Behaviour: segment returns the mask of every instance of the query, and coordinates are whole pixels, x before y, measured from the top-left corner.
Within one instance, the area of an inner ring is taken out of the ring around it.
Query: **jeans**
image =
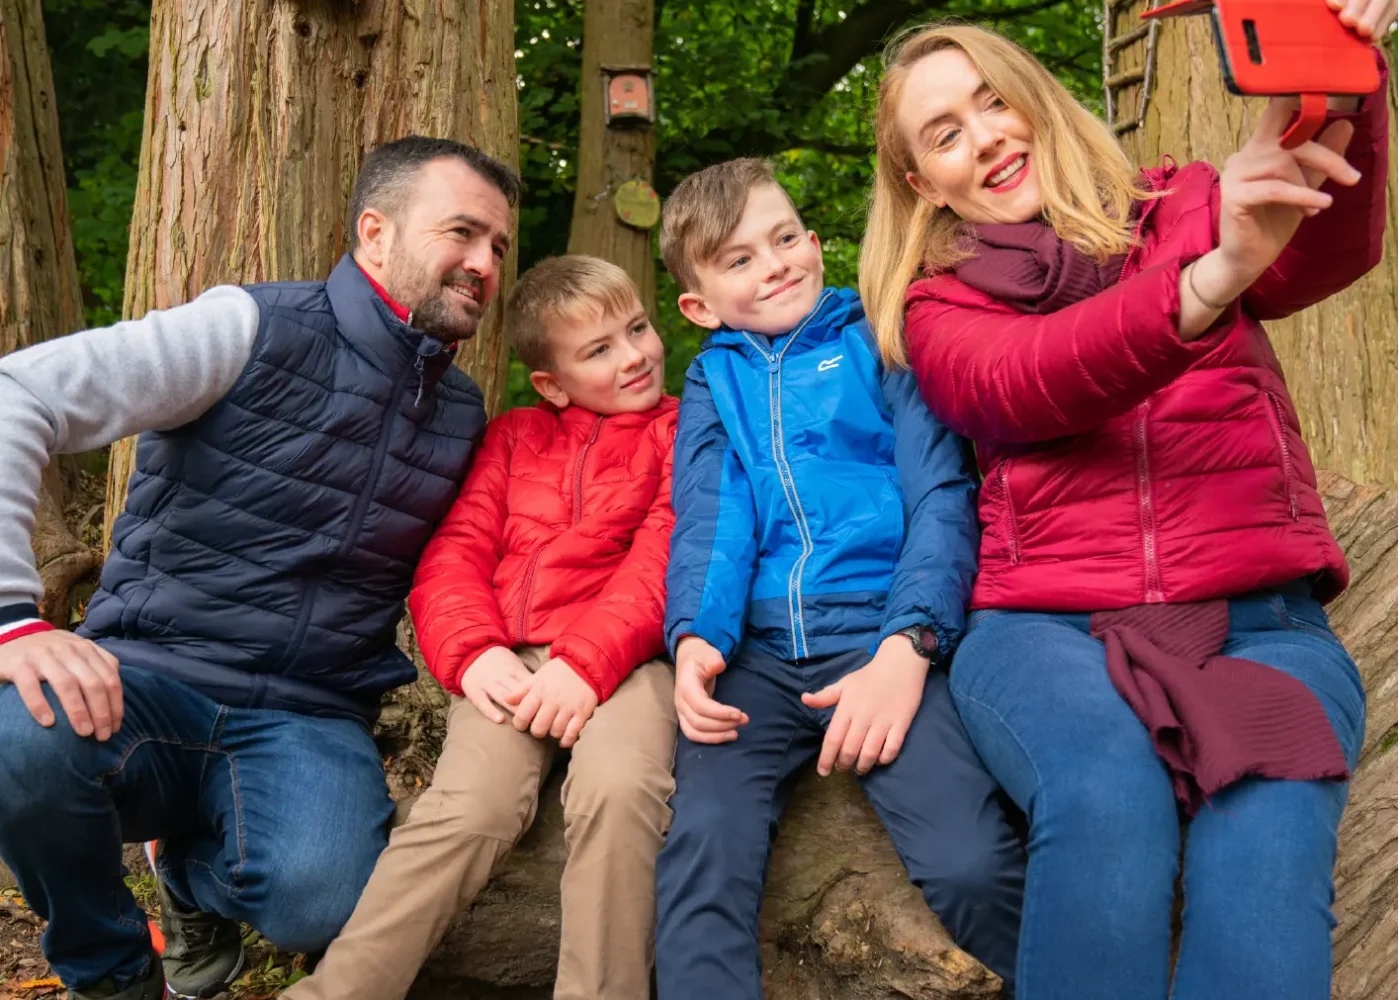
[[[750,720],[731,744],[699,745],[681,736],[677,747],[672,825],[657,862],[656,968],[659,1000],[762,1000],[758,923],[771,842],[793,781],[801,766],[816,754],[835,709],[809,709],[798,700],[803,691],[817,691],[870,660],[863,650],[796,664],[742,649],[716,681],[715,699],[745,711]],[[1008,980],[1013,975],[1025,855],[999,805],[997,788],[973,750],[949,699],[945,672],[930,671],[921,703],[898,758],[859,779],[914,882],[959,945]]]
[[[1348,790],[1344,783],[1245,779],[1217,794],[1198,812],[1185,834],[1183,927],[1175,976],[1170,973],[1171,910],[1181,848],[1178,810],[1167,770],[1154,753],[1147,731],[1108,679],[1103,644],[1089,636],[1089,615],[976,611],[951,670],[952,697],[982,758],[1030,820],[1029,856],[1017,978],[1021,1000],[1195,1000],[1328,1000],[1331,969],[1332,881],[1337,829]],[[1317,696],[1354,767],[1364,728],[1365,698],[1357,668],[1331,630],[1322,608],[1309,597],[1267,593],[1231,601],[1226,655],[1254,660],[1297,677]]]
[[[146,917],[123,882],[122,843],[164,839],[160,876],[181,904],[249,923],[282,948],[301,952],[325,948],[349,916],[387,837],[392,808],[379,756],[369,733],[354,721],[222,706],[177,680],[123,667],[124,717],[120,729],[105,743],[76,735],[52,692],[45,688],[58,721],[49,729],[36,724],[12,687],[0,687],[0,854],[33,909],[50,922],[41,942],[55,973],[72,989],[82,989],[110,976],[121,986],[146,974],[150,952]]]

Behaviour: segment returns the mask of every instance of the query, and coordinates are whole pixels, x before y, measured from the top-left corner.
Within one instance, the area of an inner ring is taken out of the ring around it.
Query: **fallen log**
[[[978,1000],[999,995],[998,979],[955,946],[913,887],[857,783],[845,777],[822,779],[808,772],[796,787],[775,846],[760,932],[766,991],[770,1000]],[[1352,562],[1352,588],[1329,608],[1335,628],[1360,666],[1370,700],[1365,748],[1343,822],[1337,876],[1334,997],[1344,1000],[1393,1000],[1396,996],[1396,506],[1394,493],[1323,474],[1320,485],[1332,526]],[[538,820],[490,886],[452,929],[420,977],[412,997],[504,998],[546,996],[553,979],[559,934],[558,883],[565,856],[558,774],[547,784]]]

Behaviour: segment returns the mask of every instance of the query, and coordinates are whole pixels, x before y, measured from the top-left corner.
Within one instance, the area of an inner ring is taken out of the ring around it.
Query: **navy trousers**
[[[742,648],[716,682],[715,699],[745,711],[751,720],[731,744],[699,745],[681,736],[677,749],[672,824],[657,864],[656,969],[660,1000],[762,1000],[757,928],[770,847],[794,777],[818,751],[835,709],[811,710],[799,701],[803,691],[815,692],[870,661],[864,650],[794,663]],[[976,754],[952,705],[946,672],[933,669],[900,755],[889,766],[878,766],[860,780],[916,886],[960,946],[1007,980],[1009,997],[1015,966],[1025,862],[1024,852],[1001,807],[998,788]]]

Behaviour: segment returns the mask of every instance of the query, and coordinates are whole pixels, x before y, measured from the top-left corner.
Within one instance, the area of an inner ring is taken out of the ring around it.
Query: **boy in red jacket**
[[[452,696],[445,744],[433,782],[393,834],[352,917],[317,969],[283,995],[290,1000],[395,1000],[402,997],[451,920],[465,909],[534,818],[539,792],[557,748],[573,752],[563,791],[568,857],[561,885],[563,916],[555,998],[563,1000],[648,1000],[652,957],[655,860],[668,822],[676,728],[672,670],[663,657],[664,582],[673,516],[669,500],[677,400],[662,393],[663,347],[624,271],[595,257],[567,256],[544,261],[522,276],[507,307],[507,332],[544,402],[505,413],[490,424],[465,486],[419,562],[409,606],[427,666]]]

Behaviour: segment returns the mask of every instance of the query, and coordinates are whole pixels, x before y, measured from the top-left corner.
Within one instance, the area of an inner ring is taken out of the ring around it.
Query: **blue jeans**
[[[734,742],[717,746],[696,744],[681,736],[677,749],[672,823],[657,863],[656,975],[660,1000],[758,1000],[762,999],[758,922],[771,843],[795,775],[818,751],[835,709],[811,710],[799,701],[802,691],[817,691],[870,660],[864,650],[795,664],[743,649],[716,682],[715,699],[745,711],[750,719]],[[1007,979],[1013,975],[1025,856],[997,801],[998,789],[970,745],[949,698],[946,673],[931,670],[922,701],[897,759],[888,766],[878,766],[860,780],[915,884],[958,944]]]
[[[1020,1000],[1165,1000],[1169,994],[1177,1000],[1328,1000],[1331,969],[1332,873],[1338,825],[1348,790],[1343,783],[1246,779],[1217,794],[1195,817],[1185,835],[1183,928],[1175,977],[1169,972],[1170,920],[1182,835],[1169,774],[1152,749],[1146,729],[1109,682],[1102,643],[1090,637],[1088,615],[978,611],[951,668],[954,701],[982,758],[1030,820],[1029,858],[1017,977]],[[1364,729],[1365,699],[1358,671],[1314,599],[1269,593],[1232,600],[1226,655],[1263,662],[1301,680],[1317,696],[1354,767]]]
[[[378,752],[368,732],[354,721],[309,717],[276,710],[230,709],[175,680],[123,667],[124,718],[120,730],[104,743],[75,734],[52,692],[47,692],[58,721],[50,729],[37,725],[12,687],[0,687],[0,854],[35,912],[50,921],[43,938],[44,954],[67,987],[82,989],[110,975],[120,986],[145,974],[150,954],[146,917],[123,883],[122,843],[165,839],[160,872],[177,901],[250,924],[279,946],[296,951],[323,949],[347,920],[387,838],[392,809]]]

